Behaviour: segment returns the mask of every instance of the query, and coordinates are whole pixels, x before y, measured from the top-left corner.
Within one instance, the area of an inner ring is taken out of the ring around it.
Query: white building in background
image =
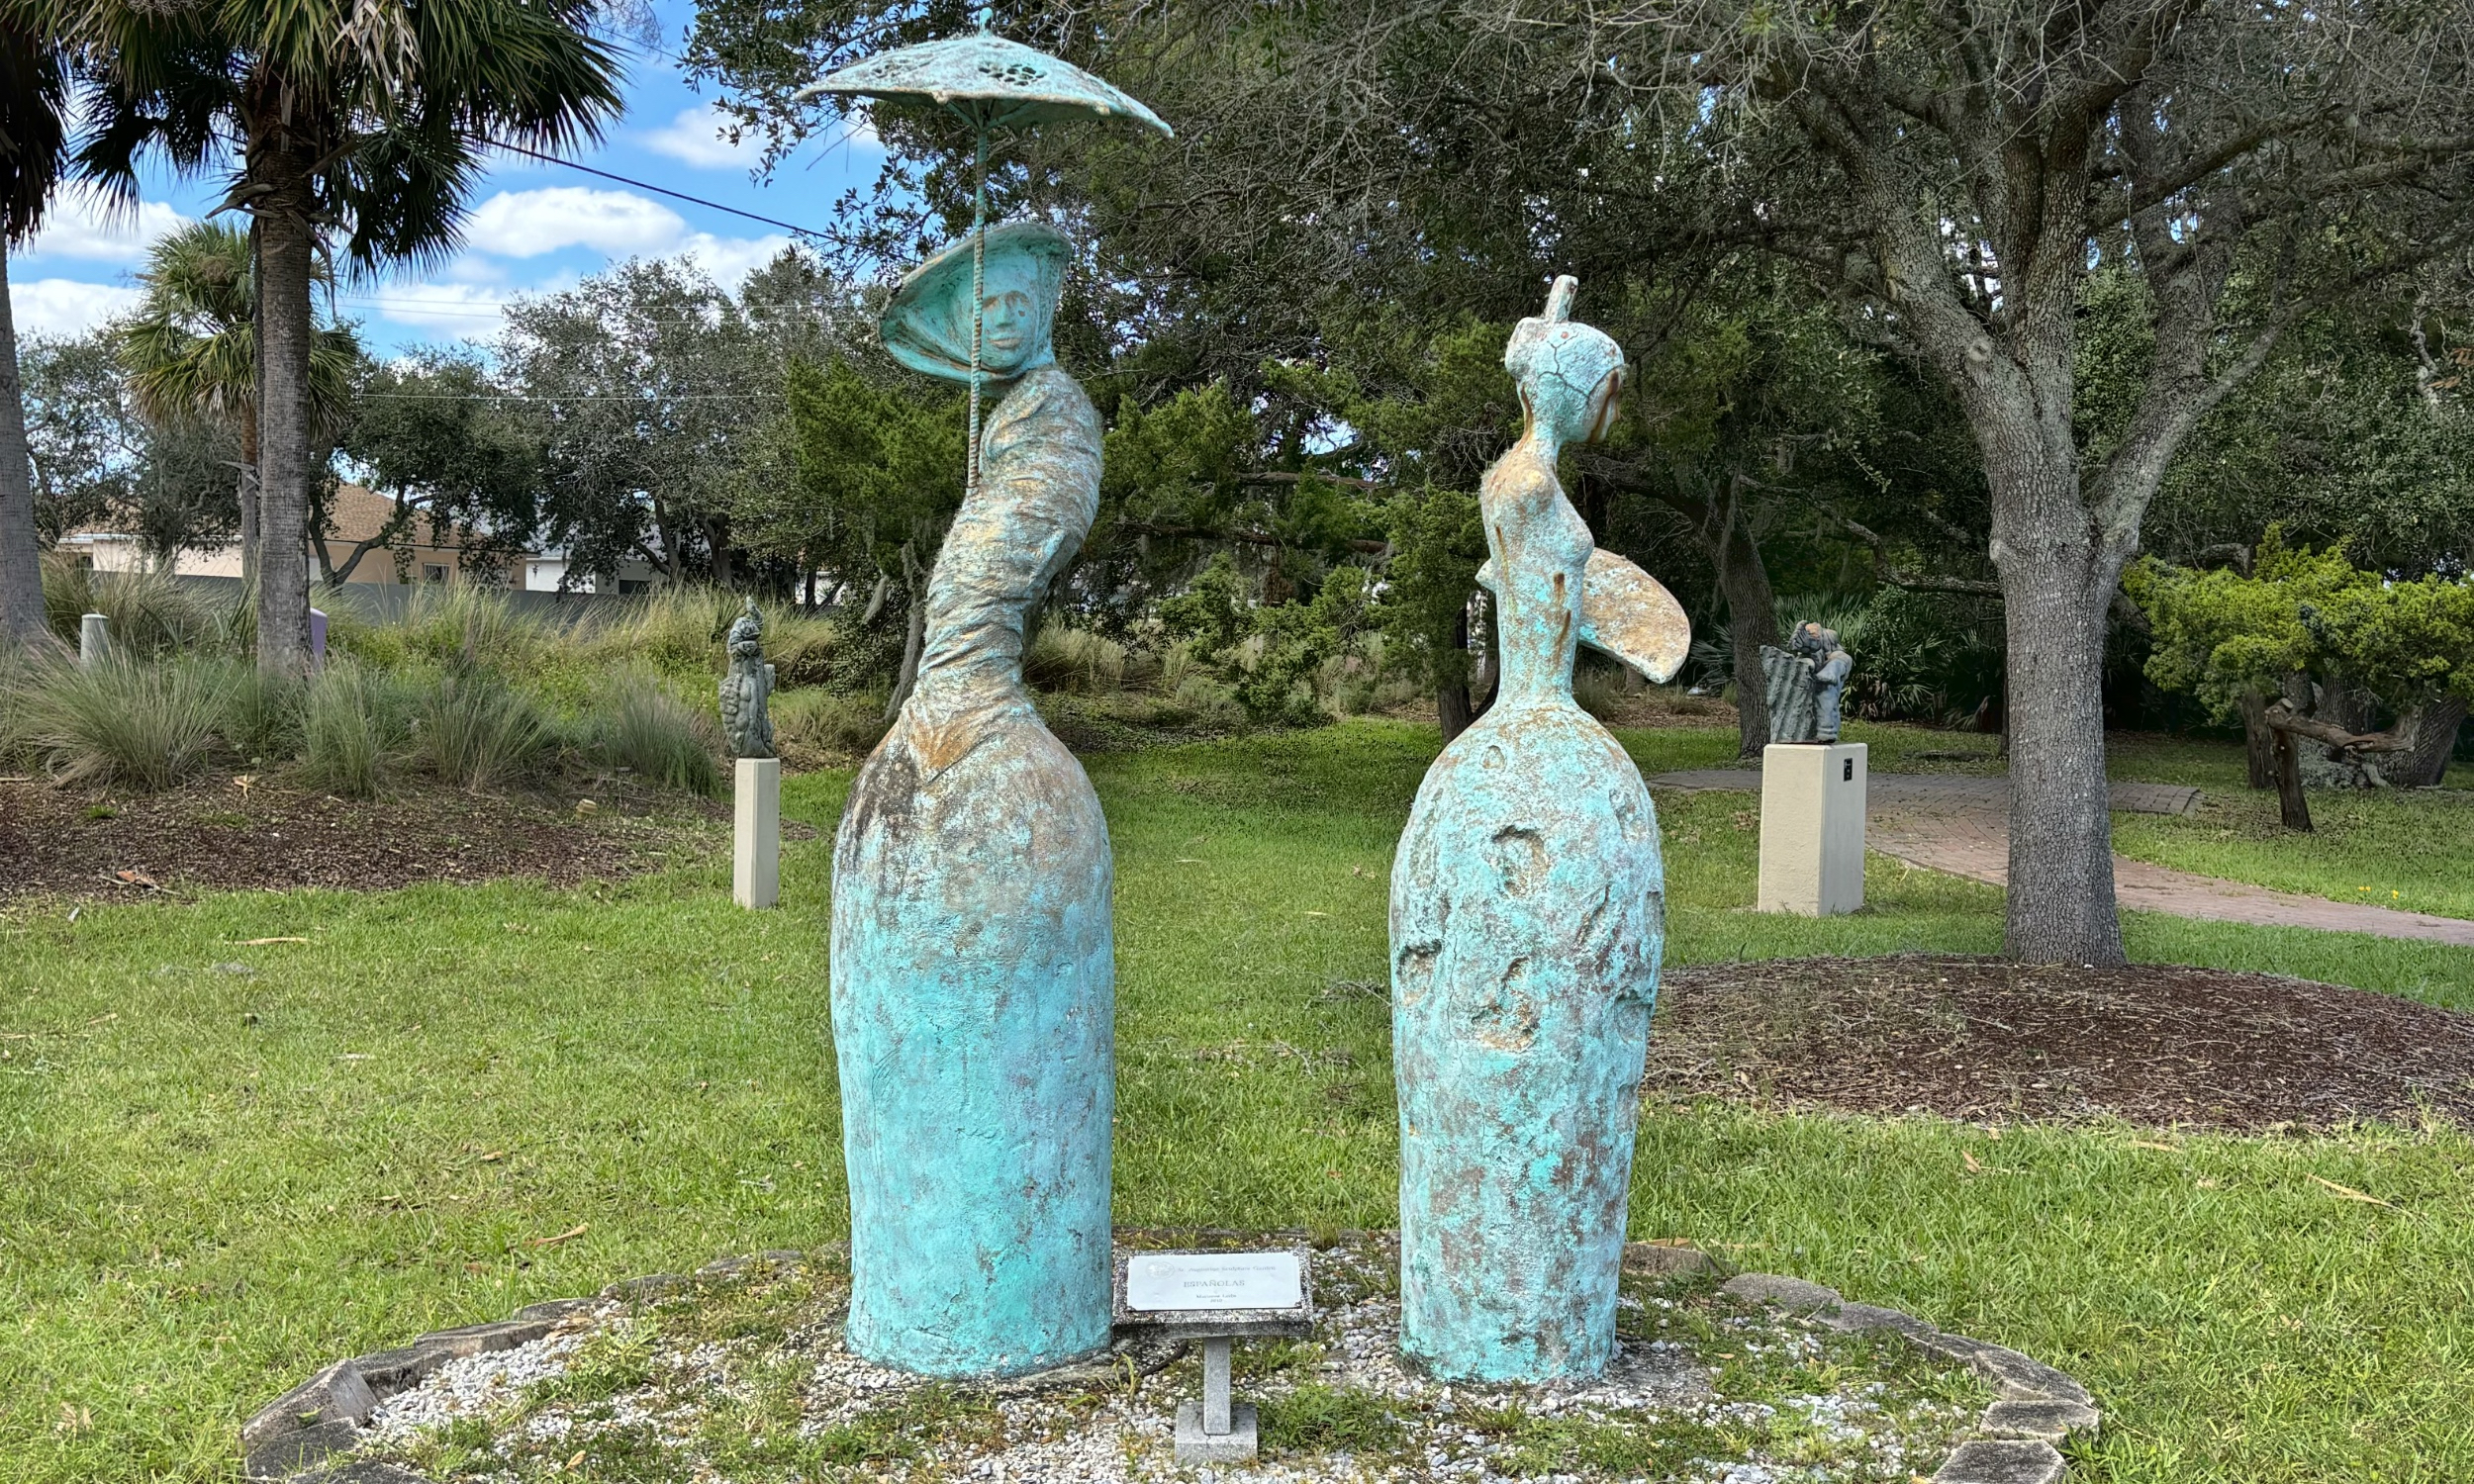
[[[611,593],[622,596],[650,593],[665,583],[666,577],[648,563],[636,560],[620,564],[614,581],[589,574],[580,576],[569,590],[590,593]],[[527,591],[558,592],[569,571],[569,560],[562,551],[524,555],[520,561],[523,577],[521,586]]]

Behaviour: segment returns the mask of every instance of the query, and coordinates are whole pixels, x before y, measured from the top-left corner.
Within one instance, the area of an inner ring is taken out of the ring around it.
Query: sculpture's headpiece
[[[974,241],[968,235],[948,245],[903,278],[879,319],[883,341],[896,360],[912,369],[947,380],[968,381],[971,355]],[[986,235],[985,277],[987,293],[1018,290],[1027,296],[1034,316],[1029,351],[1019,368],[1025,371],[1049,360],[1054,316],[1072,249],[1069,239],[1054,228],[1039,222],[1014,222],[988,229]]]
[[[1622,350],[1608,334],[1570,319],[1578,281],[1568,274],[1556,278],[1543,316],[1521,320],[1508,341],[1503,364],[1520,385],[1532,417],[1569,441],[1585,435],[1591,396],[1611,372],[1620,375],[1626,365]]]
[[[725,647],[731,655],[751,659],[761,654],[761,621],[751,597],[743,600],[742,611],[731,623],[725,637]]]

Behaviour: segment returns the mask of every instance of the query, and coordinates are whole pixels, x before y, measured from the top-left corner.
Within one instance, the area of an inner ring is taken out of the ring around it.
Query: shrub
[[[602,757],[614,768],[626,770],[647,783],[686,789],[708,796],[718,792],[722,777],[708,733],[712,724],[685,705],[669,688],[654,677],[638,675],[621,682],[595,722]]]
[[[89,668],[63,662],[49,665],[36,679],[36,693],[30,703],[28,742],[62,782],[117,783],[147,789],[165,788],[199,772],[208,760],[226,711],[229,668],[213,660],[182,659],[156,663],[117,660]]]
[[[456,670],[422,692],[414,718],[415,750],[423,766],[442,781],[479,791],[536,765],[553,740],[553,729],[533,701],[502,681],[479,670]]]
[[[308,686],[302,711],[302,776],[306,782],[346,797],[374,796],[399,762],[411,719],[404,687],[387,675],[344,657],[333,657]]]
[[[823,764],[869,753],[891,725],[884,717],[886,697],[880,695],[841,695],[815,689],[778,695],[772,707],[778,749],[788,759],[803,764]]]

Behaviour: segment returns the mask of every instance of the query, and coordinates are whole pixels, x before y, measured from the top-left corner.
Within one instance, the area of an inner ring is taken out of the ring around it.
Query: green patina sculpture
[[[718,708],[725,739],[733,758],[770,758],[775,756],[775,737],[769,714],[769,698],[775,684],[774,667],[762,660],[762,624],[752,598],[744,600],[742,613],[730,624],[725,641],[728,665],[719,687]]]
[[[1026,616],[1080,546],[1097,508],[1101,428],[1092,402],[1054,360],[1049,336],[1070,247],[1054,229],[1025,222],[987,232],[981,367],[1001,393],[984,429],[981,477],[952,522],[930,579],[919,676],[892,730],[861,769],[835,840],[830,986],[853,1229],[849,1345],[871,1361],[948,1377],[1015,1373],[1061,1364],[1106,1345],[1111,1324],[1110,1163],[1113,1103],[1112,862],[1105,821],[1085,771],[1039,719],[1020,676]],[[906,366],[951,381],[970,375],[974,263],[969,242],[942,252],[905,279],[883,317],[884,343]]]
[[[1397,853],[1390,892],[1394,1048],[1400,1118],[1401,1345],[1405,1360],[1439,1379],[1483,1383],[1571,1381],[1597,1375],[1614,1354],[1616,1294],[1636,1128],[1636,1106],[1663,939],[1663,870],[1655,809],[1638,770],[1612,736],[1571,699],[1576,645],[1600,647],[1657,681],[1669,677],[1689,646],[1685,615],[1662,586],[1623,558],[1598,549],[1557,479],[1561,451],[1604,434],[1615,417],[1625,361],[1613,339],[1569,318],[1576,283],[1559,278],[1543,316],[1521,322],[1504,354],[1529,419],[1521,440],[1485,473],[1478,493],[1491,556],[1481,580],[1496,594],[1502,673],[1490,709],[1447,747],[1422,782]]]

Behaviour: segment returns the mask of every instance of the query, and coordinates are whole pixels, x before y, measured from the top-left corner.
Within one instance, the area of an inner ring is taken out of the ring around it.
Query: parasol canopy
[[[1171,128],[1143,104],[1098,77],[1050,54],[985,31],[898,48],[857,61],[799,91],[797,99],[838,94],[934,105],[957,115],[979,132],[1091,119],[1123,119],[1173,137]]]

